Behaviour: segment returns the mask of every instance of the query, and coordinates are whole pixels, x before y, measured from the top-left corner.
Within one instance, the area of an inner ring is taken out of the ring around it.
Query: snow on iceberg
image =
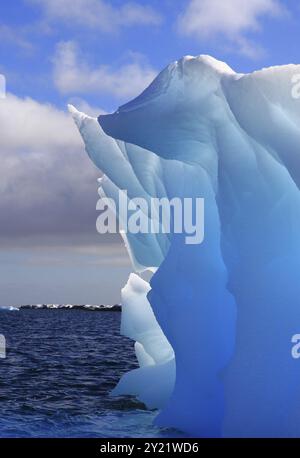
[[[207,56],[192,57],[188,56],[168,66],[139,97],[118,109],[115,114],[99,116],[98,121],[71,108],[91,159],[104,173],[100,193],[116,199],[118,189],[127,189],[129,197],[205,198],[205,241],[200,245],[186,245],[184,234],[123,234],[137,273],[150,267],[155,272],[149,286],[135,286],[136,277],[131,278],[125,290],[125,303],[133,303],[122,327],[123,332],[137,340],[136,349],[141,368],[138,376],[127,375],[119,384],[120,391],[136,394],[151,407],[163,407],[156,420],[158,425],[173,426],[198,437],[300,437],[300,365],[291,355],[291,339],[300,329],[300,284],[298,277],[300,262],[300,157],[300,99],[296,97],[292,82],[300,72],[300,64],[274,67],[248,74],[237,74],[225,64]],[[149,313],[149,300],[156,320],[149,318],[149,341],[140,329],[147,329],[143,320],[134,317],[138,307],[145,311],[145,318]],[[155,376],[142,375],[144,369],[155,371],[159,365],[166,369],[160,376],[163,394],[159,397],[159,383]],[[162,342],[162,360],[156,360],[158,342]],[[153,381],[154,393],[144,388],[148,380]],[[176,374],[174,386],[174,361],[172,350],[176,360]],[[133,331],[130,322],[137,328]]]

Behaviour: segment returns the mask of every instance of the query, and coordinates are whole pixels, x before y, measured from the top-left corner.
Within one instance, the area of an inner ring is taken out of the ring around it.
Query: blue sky
[[[155,72],[160,70],[170,62],[186,54],[198,55],[205,52],[225,61],[237,71],[248,72],[264,66],[297,62],[299,53],[300,31],[299,25],[300,9],[298,2],[291,0],[280,1],[262,0],[201,1],[204,16],[208,9],[205,5],[213,4],[217,5],[210,14],[220,14],[212,19],[218,24],[213,28],[209,15],[201,19],[189,30],[187,12],[190,2],[186,0],[151,0],[135,3],[146,11],[135,21],[125,20],[121,25],[118,20],[105,28],[99,19],[94,21],[87,15],[85,19],[81,10],[97,14],[96,5],[101,3],[111,6],[112,12],[111,16],[107,15],[107,22],[117,15],[117,11],[128,3],[123,0],[74,0],[14,0],[10,2],[1,2],[0,42],[0,53],[1,71],[8,77],[8,90],[22,97],[26,95],[41,101],[54,103],[62,109],[69,98],[81,95],[92,104],[110,111],[127,98],[111,90],[101,90],[101,81],[97,90],[83,91],[79,84],[68,92],[63,90],[55,80],[53,75],[58,46],[73,41],[80,62],[93,70],[105,65],[110,73],[117,72],[119,68],[135,61],[141,69],[151,69]],[[232,20],[225,24],[218,3],[232,3],[234,12]],[[247,41],[250,52],[242,49],[241,40]],[[64,11],[59,12],[61,3],[67,5]],[[198,33],[206,25],[206,32]],[[244,6],[252,3],[252,8]],[[185,14],[186,22],[181,21]],[[223,27],[217,22],[222,20]]]
[[[37,302],[115,302],[119,300],[119,288],[126,280],[131,267],[119,238],[102,238],[95,233],[97,189],[96,179],[100,174],[89,161],[84,152],[80,138],[66,112],[66,103],[71,102],[91,114],[113,110],[142,91],[163,67],[184,55],[210,54],[226,62],[238,72],[248,72],[267,66],[300,62],[300,4],[293,0],[152,0],[140,1],[110,0],[14,0],[0,3],[0,72],[6,76],[8,97],[0,102],[0,124],[2,128],[0,143],[0,305]]]

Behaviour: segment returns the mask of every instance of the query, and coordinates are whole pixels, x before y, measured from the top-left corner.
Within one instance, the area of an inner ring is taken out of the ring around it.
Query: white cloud
[[[8,94],[7,98],[0,101],[0,123],[1,127],[0,146],[0,212],[1,218],[0,237],[48,233],[56,234],[63,233],[67,234],[78,233],[95,232],[95,206],[97,199],[97,184],[96,179],[100,173],[92,164],[85,153],[81,139],[69,115],[49,105],[39,103],[29,98],[24,99]]]
[[[23,51],[30,52],[32,51],[33,47],[32,43],[26,38],[25,30],[21,27],[19,27],[16,31],[16,28],[7,25],[2,23],[0,23],[0,37],[1,43],[5,43],[12,44],[22,49]]]
[[[64,94],[102,94],[104,93],[124,98],[128,98],[136,96],[150,84],[158,73],[146,63],[138,56],[133,53],[130,57],[130,62],[119,66],[117,70],[108,65],[103,65],[93,68],[82,58],[78,54],[78,49],[76,44],[72,41],[58,43],[56,53],[54,59],[54,82],[59,91]]]
[[[179,30],[182,34],[203,39],[208,39],[221,36],[225,37],[229,43],[233,44],[237,47],[237,51],[250,57],[254,57],[262,50],[257,45],[253,43],[246,37],[246,33],[250,31],[258,31],[261,27],[260,21],[263,16],[275,17],[286,14],[286,10],[278,0],[190,0],[185,12],[180,17],[178,23]]]
[[[125,26],[142,25],[157,25],[161,23],[161,17],[154,9],[149,6],[133,2],[124,2],[120,7],[112,6],[108,1],[102,0],[27,0],[31,3],[40,5],[44,10],[46,18],[51,21],[62,21],[71,26],[77,25],[105,32],[116,32],[118,28]]]

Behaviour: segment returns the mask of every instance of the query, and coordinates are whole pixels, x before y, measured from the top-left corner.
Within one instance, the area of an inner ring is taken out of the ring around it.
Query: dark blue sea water
[[[119,331],[121,314],[117,312],[97,312],[54,310],[23,310],[18,312],[0,311],[0,333],[5,335],[7,342],[7,359],[0,359],[0,437],[175,437],[177,433],[153,427],[152,422],[157,412],[148,412],[142,404],[131,398],[112,398],[109,393],[123,373],[137,366],[133,350],[133,342],[121,336]]]

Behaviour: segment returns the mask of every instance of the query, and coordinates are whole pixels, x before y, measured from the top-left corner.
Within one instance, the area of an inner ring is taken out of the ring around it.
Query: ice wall
[[[173,365],[164,372],[164,396],[158,396],[159,383],[153,382],[156,387],[152,405],[163,407],[157,419],[157,424],[177,427],[190,434],[202,437],[237,436],[291,437],[300,435],[300,363],[291,356],[291,337],[300,331],[300,283],[297,278],[300,265],[300,161],[298,157],[300,134],[300,101],[293,91],[293,82],[300,73],[300,64],[266,69],[247,75],[237,74],[225,64],[207,56],[186,57],[168,66],[140,96],[111,115],[100,116],[98,121],[74,111],[74,117],[84,139],[88,154],[105,175],[101,189],[105,195],[115,197],[118,189],[127,189],[129,197],[139,196],[148,199],[152,196],[205,197],[205,241],[200,245],[190,246],[185,243],[185,235],[149,234],[127,235],[126,240],[136,271],[159,267],[151,281],[151,289],[147,295],[156,319],[166,339],[160,348],[173,348],[176,361],[176,378],[173,390],[174,359],[170,356],[160,363]],[[130,332],[130,336],[138,341],[137,352],[142,367],[156,367],[157,363],[150,349],[144,347],[144,338]],[[151,395],[142,393],[134,379],[131,392],[151,405]],[[146,304],[144,292],[140,302],[142,308]]]

